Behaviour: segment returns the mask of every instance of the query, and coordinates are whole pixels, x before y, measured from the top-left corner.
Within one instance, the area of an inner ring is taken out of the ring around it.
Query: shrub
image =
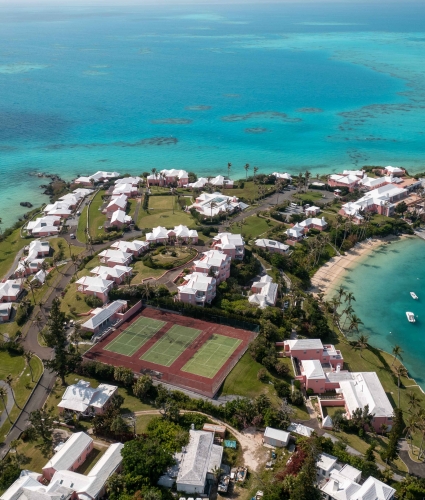
[[[257,373],[257,379],[262,382],[266,382],[268,378],[267,371],[265,368],[261,368]]]
[[[290,396],[291,401],[293,405],[300,406],[303,404],[304,400],[303,396],[300,390],[294,389],[294,390]]]
[[[278,374],[282,376],[282,375],[286,375],[289,374],[289,370],[290,371],[288,366],[282,363],[278,362],[275,366],[275,369]]]
[[[295,380],[294,383],[294,387],[298,390],[302,389],[301,388],[301,382],[299,380]]]
[[[312,396],[314,393],[313,389],[309,388],[308,388],[306,392],[307,394],[307,396]]]
[[[101,299],[95,296],[90,295],[86,295],[84,299],[84,300],[88,306],[93,307],[93,308],[100,307],[104,304],[103,303]]]

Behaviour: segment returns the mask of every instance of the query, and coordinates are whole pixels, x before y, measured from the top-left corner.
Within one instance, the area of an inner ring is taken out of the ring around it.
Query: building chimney
[[[332,491],[334,491],[334,492],[338,491],[339,487],[339,482],[336,480],[334,480],[333,487],[332,486]]]
[[[191,430],[195,430],[195,426],[193,422],[191,425]]]

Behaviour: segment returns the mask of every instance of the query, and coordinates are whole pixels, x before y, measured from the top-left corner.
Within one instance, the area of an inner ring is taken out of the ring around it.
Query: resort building
[[[354,202],[348,202],[347,204],[343,205],[339,213],[344,216],[349,216],[354,218],[356,222],[360,221],[363,218],[360,212],[373,212],[388,216],[393,215],[396,204],[404,199],[408,193],[407,189],[399,187],[393,184],[387,184],[368,192],[358,200]]]
[[[116,386],[105,384],[101,384],[96,388],[91,387],[89,382],[80,379],[76,384],[71,385],[67,387],[58,406],[60,412],[69,411],[74,412],[78,414],[87,416],[91,415],[102,414],[111,402],[111,399],[119,388]]]
[[[112,180],[120,176],[120,172],[114,172],[99,171],[89,176],[83,176],[78,178],[74,180],[74,184],[79,184],[87,186],[91,186],[96,183],[101,182]]]
[[[189,180],[189,176],[187,172],[183,170],[172,169],[168,170],[165,169],[157,173],[147,176],[147,183],[148,187],[155,186],[170,186],[175,185],[179,187],[182,187],[188,184]]]
[[[153,228],[152,232],[148,233],[146,233],[146,241],[153,244],[164,244],[168,243],[168,230],[163,227],[159,226],[155,228]]]
[[[365,171],[363,170],[344,170],[342,174],[342,175],[346,176],[351,175],[351,176],[355,176],[361,179],[365,176]]]
[[[0,283],[0,302],[16,302],[18,298],[21,293],[23,286],[23,279],[19,278],[20,279],[6,280]]]
[[[314,217],[321,211],[320,207],[314,206],[314,205],[312,206],[306,206],[304,210],[306,215],[309,217]]]
[[[187,226],[179,225],[168,231],[168,238],[170,242],[172,241],[188,243],[196,244],[198,241],[198,231],[189,229]]]
[[[241,234],[234,234],[227,232],[223,233],[219,233],[213,238],[212,247],[223,252],[224,254],[229,255],[232,259],[241,260],[244,258],[245,250],[244,246],[245,242]]]
[[[65,201],[56,201],[55,203],[46,205],[43,210],[44,214],[47,215],[60,216],[58,217],[66,218],[70,216],[72,212],[71,207],[69,203]]]
[[[105,304],[108,300],[108,293],[114,285],[114,281],[110,280],[105,280],[99,277],[93,277],[85,276],[76,281],[76,284],[80,286],[76,289],[86,295],[92,295],[102,300]]]
[[[118,285],[124,282],[128,276],[132,276],[133,269],[128,266],[118,265],[114,267],[102,266],[98,266],[92,269],[90,273],[95,275],[105,280],[110,280],[114,282],[114,283]]]
[[[183,282],[178,288],[177,300],[183,302],[194,305],[203,306],[207,303],[210,303],[216,297],[216,279],[199,272],[194,272],[183,277]]]
[[[229,278],[230,274],[230,269],[231,257],[218,250],[210,250],[204,253],[203,251],[201,258],[193,262],[192,271],[201,273],[215,277],[217,285]]]
[[[270,175],[273,175],[276,179],[281,180],[285,180],[289,182],[293,181],[292,180],[292,178],[290,174],[286,173],[281,173],[275,172]]]
[[[333,367],[335,368],[339,365],[341,369],[343,366],[343,357],[340,350],[336,350],[334,346],[330,344],[323,345],[320,339],[294,339],[276,343],[277,347],[284,347],[283,355],[287,357],[296,358],[299,360],[307,360],[316,359],[325,364],[329,363]]]
[[[326,453],[321,453],[318,457],[316,464],[317,468],[317,474],[320,480],[324,478],[328,479],[332,470],[334,469],[337,463],[337,458],[333,456]]]
[[[92,178],[87,176],[80,176],[74,180],[73,184],[84,185],[82,186],[92,187],[94,184],[94,182]]]
[[[201,189],[209,182],[208,178],[202,177],[201,177],[195,182],[187,184],[186,188],[187,187],[193,189]]]
[[[357,188],[361,180],[358,176],[350,174],[346,175],[337,174],[329,175],[328,185],[332,187],[346,187],[351,193],[356,188]]]
[[[275,253],[286,254],[291,246],[282,243],[275,240],[263,239],[257,239],[255,242],[255,246],[256,246],[265,250],[271,253]]]
[[[133,254],[126,252],[122,252],[121,250],[107,249],[99,253],[100,261],[101,264],[105,264],[109,267],[114,267],[118,265],[123,266],[128,266],[131,262],[133,258]]]
[[[9,321],[13,310],[13,304],[10,302],[0,302],[0,323],[3,323]]]
[[[28,255],[22,259],[19,263],[15,272],[15,275],[20,276],[26,276],[30,274],[37,273],[41,268],[44,261],[44,257],[48,256],[50,252],[50,246],[48,241],[33,240],[30,244],[26,249],[28,250]]]
[[[31,499],[44,500],[70,500],[75,498],[74,490],[60,486],[53,491],[53,487],[47,494],[46,487],[40,482],[42,479],[42,475],[38,473],[26,470],[20,472],[20,476],[0,497],[1,500],[27,500]]]
[[[328,224],[327,223],[323,216],[322,218],[308,218],[305,220],[299,223],[300,227],[304,228],[305,233],[306,233],[311,229],[315,229],[321,231],[325,230],[326,229]]]
[[[224,213],[233,213],[233,212],[246,209],[248,205],[239,201],[237,197],[224,195],[218,192],[212,193],[207,193],[203,192],[197,197],[195,203],[187,209],[194,209],[201,214],[207,217],[212,217]]]
[[[115,182],[116,187],[117,186],[121,184],[130,184],[133,186],[137,186],[142,182],[142,178],[138,176],[134,177],[130,176],[131,177],[126,177],[119,179],[118,178]]]
[[[110,221],[110,225],[113,226],[120,228],[129,224],[133,221],[132,220],[131,216],[126,215],[125,211],[119,209],[112,213]]]
[[[291,245],[293,245],[297,242],[301,241],[304,237],[305,231],[304,227],[301,227],[299,223],[296,223],[290,228],[286,230],[287,239],[287,243]]]
[[[123,300],[116,300],[102,308],[97,308],[91,311],[92,317],[80,326],[85,330],[96,334],[105,329],[114,325],[125,318],[125,312],[127,309],[127,301]]]
[[[262,309],[268,306],[274,306],[277,300],[278,286],[269,275],[265,275],[261,277],[260,281],[254,282],[251,288],[252,295],[248,296],[248,300],[251,304],[256,305]]]
[[[214,471],[221,467],[223,451],[223,447],[214,444],[214,433],[202,431],[189,430],[189,443],[178,457],[179,465],[179,469],[176,482],[177,487],[177,491],[182,491],[188,494],[204,494],[208,482],[215,482]]]
[[[405,170],[401,168],[397,167],[387,166],[384,170],[385,174],[388,175],[396,177],[401,177],[405,175]]]
[[[54,216],[48,215],[28,222],[26,228],[28,233],[36,237],[40,237],[56,235],[60,232],[60,222],[61,218],[58,216]]]
[[[263,438],[263,443],[275,447],[286,447],[289,441],[290,437],[290,433],[286,431],[275,429],[270,427],[266,427]]]
[[[139,186],[128,183],[121,183],[117,185],[111,190],[111,194],[113,198],[118,196],[123,195],[127,196],[129,198],[133,198],[137,196],[138,194],[138,187]]]
[[[74,434],[57,450],[55,454],[42,469],[44,478],[49,481],[51,480],[56,472],[65,470],[74,471],[82,465],[93,448],[93,439],[84,432],[79,432]]]
[[[128,197],[123,194],[120,195],[112,199],[107,206],[104,212],[108,216],[106,217],[111,218],[113,213],[118,210],[120,210],[125,211],[125,210],[127,206],[127,198]]]
[[[33,240],[28,247],[28,255],[27,259],[31,260],[30,261],[38,258],[45,257],[49,256],[50,252],[50,246],[49,241],[47,241]]]
[[[86,476],[72,471],[62,470],[55,473],[49,485],[46,489],[46,493],[56,492],[58,488],[66,488],[75,492],[74,494],[80,500],[97,500],[105,497],[107,481],[109,477],[115,473],[120,471],[122,460],[121,451],[124,445],[121,443],[115,443],[110,445],[105,453]],[[50,500],[62,500],[62,497],[57,496]]]
[[[211,186],[218,187],[222,187],[226,189],[233,188],[234,181],[229,179],[226,179],[224,176],[220,175],[216,176],[216,177],[209,179],[209,183]]]
[[[118,250],[125,253],[130,253],[135,257],[139,256],[144,252],[149,249],[149,242],[139,240],[127,241],[122,240],[114,242],[111,246],[111,249]]]

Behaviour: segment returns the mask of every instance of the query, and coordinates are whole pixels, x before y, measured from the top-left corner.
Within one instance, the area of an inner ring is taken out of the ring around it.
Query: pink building
[[[111,249],[118,250],[125,253],[129,253],[136,257],[141,255],[145,251],[149,249],[149,243],[144,241],[134,240],[132,241],[116,241],[111,245]]]
[[[217,234],[213,239],[212,248],[219,250],[233,259],[242,260],[244,256],[245,250],[244,244],[244,240],[241,234],[234,234],[226,232]]]
[[[131,253],[123,252],[120,250],[107,249],[99,253],[100,261],[101,264],[105,264],[109,267],[114,267],[118,265],[124,266],[128,266],[134,257]]]
[[[0,323],[9,321],[10,319],[11,314],[13,310],[13,304],[9,302],[4,303],[0,302]]]
[[[182,284],[178,288],[177,300],[194,305],[203,306],[207,303],[210,303],[216,297],[216,279],[199,272],[194,272],[185,276]]]
[[[21,293],[23,285],[23,279],[15,279],[13,280],[6,280],[0,283],[0,302],[16,302],[18,298]]]
[[[119,209],[112,213],[110,221],[110,225],[119,228],[121,228],[128,225],[132,222],[132,220],[131,216],[127,215],[126,214],[124,210]]]
[[[182,225],[174,226],[174,229],[168,231],[168,237],[169,241],[173,241],[196,244],[198,241],[198,231],[189,229],[187,226]]]
[[[192,267],[193,271],[212,276],[216,279],[217,284],[219,284],[230,276],[230,269],[231,257],[218,250],[208,250],[210,251],[204,252],[199,260],[195,260]]]
[[[72,435],[60,448],[42,469],[43,473],[43,477],[47,480],[51,480],[55,472],[64,470],[75,471],[82,465],[93,448],[93,439],[83,432],[79,432]]]
[[[105,212],[108,218],[111,218],[113,213],[119,210],[125,211],[127,204],[127,196],[126,196],[122,194],[122,195],[112,199],[107,206],[105,210]]]
[[[80,286],[78,286],[78,291],[86,295],[92,295],[101,299],[104,304],[109,300],[108,297],[108,293],[114,285],[114,281],[110,280],[106,280],[96,276],[96,277],[85,276],[76,281],[76,284]]]
[[[165,169],[157,173],[147,176],[147,183],[148,187],[153,186],[165,186],[176,185],[180,187],[187,185],[189,181],[189,177],[187,172],[183,170],[172,169],[168,170]]]
[[[90,382],[84,380],[80,380],[75,384],[68,386],[63,394],[61,402],[57,405],[60,413],[66,411],[75,413],[79,415],[84,415],[88,416],[93,415],[103,414],[111,403],[113,397],[118,389],[117,386],[106,384],[101,384],[96,388],[91,387]]]
[[[117,285],[118,285],[124,282],[128,276],[132,276],[133,269],[131,267],[118,265],[114,267],[98,266],[92,269],[90,272],[95,275],[105,280],[113,281]]]
[[[335,174],[330,176],[328,182],[329,186],[334,187],[344,187],[348,188],[351,193],[354,189],[359,185],[361,178],[355,175],[351,174],[346,175],[342,174]]]
[[[293,226],[286,231],[287,237],[287,244],[293,245],[297,242],[301,241],[305,235],[311,229],[315,229],[321,231],[325,230],[328,225],[324,217],[320,218],[309,218],[299,223],[294,224]]]

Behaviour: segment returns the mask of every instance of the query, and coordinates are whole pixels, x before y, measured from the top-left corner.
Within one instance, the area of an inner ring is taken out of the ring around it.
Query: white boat
[[[414,313],[410,312],[406,312],[406,315],[409,322],[414,323],[416,321],[415,318]]]
[[[418,298],[418,297],[414,292],[410,292],[410,294],[412,298],[417,300]]]

